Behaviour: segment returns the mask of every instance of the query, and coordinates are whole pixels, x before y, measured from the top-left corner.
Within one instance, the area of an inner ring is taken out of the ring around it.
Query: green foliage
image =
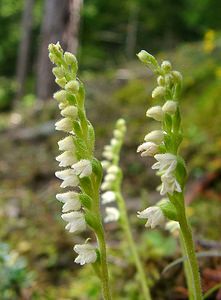
[[[3,300],[20,299],[21,294],[23,289],[29,287],[33,280],[33,274],[27,270],[27,264],[24,258],[19,257],[16,252],[10,250],[8,245],[4,243],[0,243],[0,279],[1,277],[0,284],[0,291],[1,299]]]

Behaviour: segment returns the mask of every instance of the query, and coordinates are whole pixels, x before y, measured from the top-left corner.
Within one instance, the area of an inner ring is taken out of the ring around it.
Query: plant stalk
[[[182,197],[182,206],[180,210],[179,208],[179,222],[180,226],[186,251],[187,258],[191,269],[193,281],[194,291],[194,300],[201,300],[203,299],[200,278],[199,268],[197,260],[195,253],[194,244],[191,229],[187,219],[185,209],[184,200]]]

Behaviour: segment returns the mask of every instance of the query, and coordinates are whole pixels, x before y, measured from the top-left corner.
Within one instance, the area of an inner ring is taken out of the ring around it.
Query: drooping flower
[[[164,132],[161,130],[156,130],[152,131],[145,136],[144,139],[147,142],[151,142],[156,144],[160,144],[163,141],[164,137]]]
[[[108,204],[106,203],[114,202],[116,199],[116,193],[112,191],[106,191],[108,192],[103,193],[101,197],[102,199],[102,204]]]
[[[77,160],[77,159],[73,151],[66,151],[64,152],[58,156],[56,158],[57,161],[60,162],[59,166],[62,167],[66,167],[71,166],[78,161]]]
[[[69,191],[69,192],[58,194],[56,196],[57,200],[58,200],[64,204],[62,208],[62,212],[64,212],[64,213],[72,210],[75,211],[80,210],[81,206],[81,203],[79,199],[79,194],[73,191]]]
[[[72,168],[75,174],[79,176],[81,178],[86,177],[91,175],[92,171],[92,165],[90,160],[83,159],[81,160],[73,165],[72,164]]]
[[[59,150],[64,151],[74,150],[75,147],[74,146],[73,137],[72,136],[68,136],[58,142]]]
[[[171,100],[167,100],[169,101],[166,101],[162,108],[163,112],[165,113],[174,114],[176,112],[177,108],[177,101]]]
[[[161,172],[167,172],[167,174],[170,173],[176,169],[177,163],[177,158],[174,154],[168,153],[164,153],[162,154],[157,154],[153,157],[158,161],[152,166],[152,169],[158,169],[160,173]]]
[[[83,213],[79,211],[74,211],[66,213],[65,213],[61,215],[61,217],[64,221],[68,222],[68,223],[65,228],[67,230],[70,232],[83,231],[86,229],[86,223],[85,218]]]
[[[140,212],[138,212],[138,218],[147,219],[147,221],[145,225],[147,227],[155,228],[157,225],[161,225],[164,223],[165,219],[165,217],[160,207],[158,206],[151,206],[153,207],[149,207],[144,210]]]
[[[151,107],[151,108],[147,110],[146,115],[148,117],[155,119],[157,121],[162,121],[163,119],[164,114],[161,106],[155,106]]]
[[[66,118],[64,118],[60,120],[55,123],[55,129],[59,131],[70,132],[71,132],[73,128],[72,129],[73,125],[72,120],[71,118],[64,117]]]
[[[76,187],[79,183],[79,181],[76,175],[75,174],[74,170],[70,169],[64,169],[66,170],[58,171],[55,174],[55,176],[58,178],[64,181],[62,183],[60,186],[63,188],[70,186],[71,187]]]
[[[87,243],[83,244],[78,244],[73,247],[74,251],[79,255],[75,258],[75,262],[81,265],[83,265],[89,263],[93,263],[96,261],[97,257],[96,251],[94,247],[94,246],[91,245]]]
[[[104,219],[104,221],[105,223],[117,221],[119,219],[120,215],[119,210],[117,208],[113,207],[106,207],[105,209],[106,215]]]
[[[157,153],[158,149],[158,145],[152,142],[146,142],[144,143],[139,146],[138,145],[137,152],[141,152],[141,155],[142,157],[147,156],[153,156]]]
[[[161,176],[162,185],[161,186],[160,194],[163,195],[168,194],[166,193],[172,194],[176,191],[180,193],[182,190],[180,186],[180,185],[176,179],[174,175],[165,173],[165,174]]]

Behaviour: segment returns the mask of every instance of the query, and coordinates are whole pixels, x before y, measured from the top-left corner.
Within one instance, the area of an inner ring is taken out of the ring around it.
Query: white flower
[[[70,186],[70,187],[74,187],[78,185],[79,183],[79,181],[77,177],[74,172],[74,170],[70,169],[64,169],[66,170],[58,171],[55,174],[55,176],[58,178],[64,181],[62,182],[63,183],[59,186],[63,188]]]
[[[152,92],[152,98],[154,98],[163,97],[165,94],[166,90],[163,86],[159,86],[155,88]]]
[[[115,192],[111,191],[106,191],[108,192],[103,193],[101,197],[102,199],[102,204],[106,204],[112,202],[116,200],[116,196]]]
[[[165,218],[162,211],[160,207],[156,206],[151,206],[153,207],[149,207],[144,210],[140,212],[138,212],[138,218],[147,219],[148,219],[145,225],[147,227],[155,228],[157,225],[161,225],[165,220]]]
[[[120,215],[119,210],[117,208],[113,207],[106,207],[105,209],[106,215],[104,219],[105,224],[106,223],[116,221],[119,219]]]
[[[101,161],[101,166],[102,164],[103,169],[105,169],[105,170],[109,168],[110,164],[110,162],[106,160],[102,160],[104,161]]]
[[[161,176],[162,185],[161,187],[160,194],[163,195],[168,194],[166,193],[172,194],[176,191],[178,192],[182,192],[180,185],[176,179],[173,175],[169,173],[170,174],[165,173],[165,174]]]
[[[72,151],[66,151],[64,152],[58,156],[56,158],[57,161],[60,162],[59,166],[62,167],[67,167],[73,165],[77,160],[76,156],[75,155]]]
[[[161,67],[166,73],[170,72],[172,68],[171,63],[168,61],[166,60],[162,62]]]
[[[84,215],[82,212],[78,211],[72,211],[74,212],[65,213],[61,215],[61,217],[64,221],[68,222],[68,223],[65,228],[67,230],[70,232],[82,231],[86,229],[86,224],[85,220]]]
[[[75,148],[73,140],[73,137],[72,136],[68,136],[58,142],[59,150],[63,151],[74,150]]]
[[[104,181],[101,185],[101,190],[103,191],[110,190],[112,188],[112,184],[113,183],[109,182]]]
[[[160,144],[163,141],[164,137],[164,132],[161,130],[155,130],[147,134],[144,138],[145,141],[148,142],[152,142],[156,144]]]
[[[78,110],[76,106],[72,105],[68,106],[61,110],[61,115],[64,117],[71,117],[72,119],[76,119],[78,112]]]
[[[111,165],[107,170],[107,173],[110,174],[117,174],[119,171],[119,167],[115,165]]]
[[[169,153],[166,153],[162,154],[157,154],[153,157],[158,161],[152,166],[152,169],[157,169],[161,172],[167,172],[167,174],[170,173],[176,169],[177,161],[177,157],[173,154]]]
[[[155,106],[151,107],[151,108],[147,110],[146,115],[148,117],[155,119],[157,121],[162,121],[163,119],[164,114],[161,106]]]
[[[110,141],[110,143],[113,147],[114,146],[118,144],[118,140],[114,138],[113,137]]]
[[[113,132],[114,137],[117,139],[122,139],[123,135],[122,131],[118,129],[115,129]]]
[[[176,221],[170,220],[172,221],[168,221],[165,226],[165,229],[171,232],[172,233],[176,233],[180,228],[180,226],[178,222]]]
[[[108,145],[104,147],[104,151],[102,155],[104,155],[102,156],[108,160],[112,160],[114,155],[113,156],[112,147],[109,145]]]
[[[70,132],[72,131],[73,127],[73,123],[71,119],[72,118],[64,118],[60,120],[55,123],[55,129],[59,131]]]
[[[75,260],[75,262],[81,265],[83,265],[89,263],[93,263],[96,261],[97,257],[96,251],[94,247],[91,245],[86,243],[84,244],[78,244],[74,246],[74,250],[78,255]]]
[[[61,91],[57,91],[53,96],[58,102],[64,102],[66,99],[67,94],[65,90],[59,90]]]
[[[141,155],[142,157],[147,156],[152,156],[156,154],[158,150],[158,145],[154,144],[156,143],[148,142],[146,142],[142,144],[137,148],[137,152],[142,152]]]
[[[177,101],[169,100],[167,101],[166,101],[162,108],[162,109],[164,113],[173,114],[176,112],[177,108]]]
[[[112,182],[116,180],[116,175],[112,173],[111,174],[107,174],[105,177],[105,182]]]
[[[71,80],[73,81],[69,81],[65,86],[65,89],[68,91],[75,93],[77,93],[79,89],[79,82],[76,80]]]
[[[81,178],[86,177],[91,175],[92,171],[92,165],[90,160],[83,159],[73,165],[72,166],[73,169],[76,175],[77,175]]]
[[[75,210],[80,210],[81,206],[81,203],[79,199],[79,194],[75,192],[71,191],[68,192],[59,194],[56,195],[57,200],[58,200],[64,204],[62,208],[62,212],[64,212],[64,213],[72,210],[77,211]]]

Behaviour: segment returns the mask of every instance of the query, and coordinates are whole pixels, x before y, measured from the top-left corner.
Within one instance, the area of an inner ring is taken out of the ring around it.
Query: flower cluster
[[[118,165],[120,152],[125,134],[126,130],[126,127],[124,119],[120,119],[116,122],[116,126],[113,132],[113,137],[110,142],[110,145],[106,145],[104,148],[103,156],[105,160],[102,161],[102,165],[106,172],[103,183],[102,182],[101,188],[103,192],[101,198],[102,196],[102,204],[106,205],[115,202],[117,197],[116,197],[120,187],[122,176],[121,170]],[[104,221],[107,222],[111,222],[115,221],[119,219],[120,215],[118,208],[111,206],[106,206],[105,210],[106,214]]]
[[[62,170],[55,172],[56,177],[63,181],[59,187],[69,189],[56,195],[57,200],[63,203],[61,218],[67,223],[65,229],[72,233],[84,231],[87,225],[86,214],[89,206],[84,203],[85,198],[90,200],[91,195],[87,193],[86,188],[93,176],[93,157],[92,152],[93,146],[89,140],[90,134],[92,130],[91,125],[87,122],[85,114],[83,99],[83,84],[76,78],[77,70],[77,62],[75,56],[68,52],[63,53],[63,51],[58,42],[56,45],[52,44],[49,45],[49,56],[52,62],[58,65],[52,69],[56,78],[56,82],[62,89],[54,94],[54,98],[58,101],[61,115],[62,117],[55,125],[56,130],[61,131],[65,133],[65,137],[57,143],[61,154],[56,157]],[[96,262],[97,257],[96,248],[87,242],[81,245],[75,245],[74,250],[78,255],[74,262],[81,264]]]
[[[159,65],[155,58],[143,49],[138,55],[138,58],[146,65],[152,69],[152,71],[158,75],[157,80],[157,87],[152,92],[152,98],[164,102],[163,105],[158,104],[148,109],[145,115],[161,123],[161,128],[147,133],[142,144],[137,148],[137,152],[140,152],[142,157],[151,156],[155,158],[156,162],[153,164],[152,169],[157,170],[157,174],[161,179],[161,184],[158,189],[159,189],[162,196],[166,195],[170,198],[177,193],[182,193],[185,175],[185,167],[183,161],[177,154],[179,146],[182,140],[182,134],[180,128],[180,117],[178,101],[178,97],[182,82],[182,75],[177,71],[173,71],[170,61],[163,61],[161,65]],[[161,220],[159,210],[156,208],[148,208],[143,212],[140,213],[139,217],[148,217],[151,227],[155,227],[156,222],[152,220],[151,214],[158,220],[157,222],[159,225]]]

